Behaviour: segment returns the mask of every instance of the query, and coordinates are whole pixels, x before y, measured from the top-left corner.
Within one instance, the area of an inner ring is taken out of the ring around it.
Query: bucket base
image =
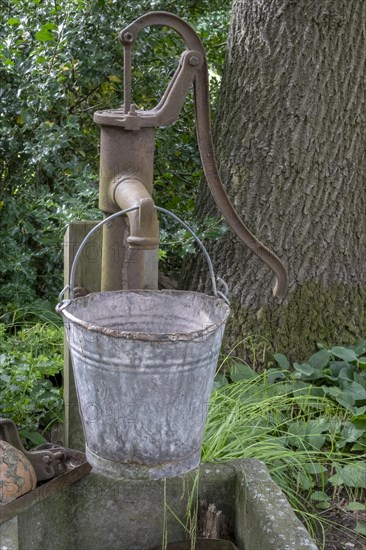
[[[94,453],[86,445],[86,457],[88,462],[92,467],[93,472],[109,477],[125,479],[145,479],[155,480],[178,476],[188,472],[198,467],[200,463],[201,449],[196,452],[179,460],[172,461],[154,465],[118,462],[100,457]]]

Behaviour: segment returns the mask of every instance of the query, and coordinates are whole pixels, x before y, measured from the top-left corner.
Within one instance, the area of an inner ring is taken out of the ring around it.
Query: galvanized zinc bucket
[[[142,478],[156,479],[175,476],[198,467],[207,410],[225,325],[230,309],[224,295],[216,290],[216,280],[212,278],[215,296],[190,291],[156,290],[125,290],[93,293],[73,300],[75,267],[81,252],[91,232],[81,245],[75,258],[70,277],[70,299],[61,301],[56,309],[62,314],[70,348],[79,403],[86,441],[86,453],[88,461],[96,472],[115,477]],[[106,219],[94,228],[93,232],[113,217],[127,213],[122,211]],[[188,227],[184,224],[195,237],[202,250],[203,245]],[[156,206],[159,211],[171,213]],[[209,262],[210,272],[213,277],[212,266]]]

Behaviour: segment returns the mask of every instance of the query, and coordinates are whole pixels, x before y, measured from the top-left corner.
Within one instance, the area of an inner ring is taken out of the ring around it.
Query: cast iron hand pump
[[[280,259],[253,235],[238,216],[221,182],[215,158],[211,132],[208,75],[207,62],[203,45],[194,30],[185,22],[175,15],[164,12],[151,12],[139,18],[122,30],[119,37],[124,47],[124,105],[121,109],[96,112],[93,119],[102,126],[101,153],[101,178],[100,207],[107,214],[139,204],[141,210],[129,214],[131,233],[128,239],[130,246],[146,251],[157,248],[159,240],[158,235],[158,224],[151,195],[154,145],[154,128],[172,124],[178,117],[190,87],[193,82],[195,95],[196,125],[199,149],[206,180],[218,207],[228,223],[239,238],[255,254],[272,269],[276,277],[276,281],[273,291],[274,296],[282,298],[286,295],[288,284],[287,271]],[[152,25],[159,25],[172,28],[179,34],[187,46],[186,50],[182,53],[178,67],[162,98],[156,107],[148,111],[137,110],[131,99],[131,52],[132,46],[141,30]],[[121,161],[121,148],[129,159],[129,163]],[[120,161],[116,163],[116,143],[118,144]],[[140,281],[140,288],[147,287]],[[116,130],[119,136],[116,142]]]

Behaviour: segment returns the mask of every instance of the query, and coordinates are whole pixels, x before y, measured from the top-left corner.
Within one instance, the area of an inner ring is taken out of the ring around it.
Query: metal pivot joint
[[[172,124],[178,117],[190,88],[193,83],[195,95],[196,127],[199,149],[206,180],[218,207],[228,223],[242,242],[267,265],[271,268],[276,277],[273,294],[280,299],[286,296],[288,285],[288,277],[286,269],[280,259],[252,234],[237,214],[222,184],[216,163],[211,132],[208,75],[207,61],[203,46],[197,34],[188,24],[175,15],[165,12],[150,12],[136,20],[121,31],[119,38],[124,47],[124,104],[120,109],[99,111],[94,114],[94,121],[101,125],[101,164],[100,207],[106,215],[135,206],[140,206],[140,209],[129,214],[130,234],[128,241],[130,245],[145,251],[158,246],[158,224],[152,201],[153,180],[154,128]],[[157,25],[169,27],[176,31],[188,47],[182,54],[176,71],[160,101],[153,109],[144,111],[137,109],[133,101],[131,89],[131,61],[132,47],[141,30],[152,25]],[[103,242],[104,248],[108,249],[111,240],[114,236]],[[113,286],[104,285],[105,290],[114,290]],[[102,259],[102,272],[107,270]],[[146,285],[133,288],[147,288]]]

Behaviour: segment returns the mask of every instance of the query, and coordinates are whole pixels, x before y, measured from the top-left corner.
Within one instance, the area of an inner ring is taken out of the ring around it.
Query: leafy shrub
[[[219,372],[216,377],[210,402],[201,458],[205,461],[224,461],[237,458],[257,458],[265,462],[275,480],[284,491],[295,510],[303,517],[310,531],[321,518],[313,513],[318,509],[327,510],[343,491],[347,491],[351,509],[364,510],[364,501],[366,486],[365,461],[366,456],[365,379],[365,360],[366,342],[361,342],[356,346],[349,348],[335,347],[330,350],[323,349],[311,356],[306,363],[290,365],[284,354],[276,354],[275,359],[279,367],[272,367],[259,374],[243,361],[229,356],[224,359],[225,373]],[[363,524],[359,522],[356,531],[362,534]]]
[[[178,5],[167,1],[117,2],[82,0],[45,0],[41,2],[30,0],[6,0],[2,5],[0,19],[1,134],[0,139],[0,207],[2,222],[0,237],[5,253],[0,268],[0,304],[10,308],[32,302],[37,298],[52,299],[62,286],[62,236],[69,221],[101,217],[97,207],[99,160],[98,153],[99,129],[92,119],[92,113],[98,109],[117,107],[122,102],[122,48],[117,39],[118,32],[128,22],[152,9],[171,10],[196,25],[207,47],[211,73],[216,83],[223,63],[226,26],[230,5],[229,1],[203,0],[196,5],[184,0]],[[190,98],[178,123],[172,127],[157,132],[155,183],[156,203],[173,210],[187,219],[191,218],[201,170],[195,139],[192,96]],[[139,107],[150,108],[156,104],[172,75],[182,49],[181,40],[172,32],[155,28],[140,40],[134,49],[133,99]],[[164,219],[161,225],[169,232],[171,226]]]
[[[37,445],[46,441],[41,434],[50,428],[54,422],[62,422],[63,412],[63,404],[61,382],[61,374],[63,365],[62,348],[63,340],[62,329],[55,324],[38,322],[32,326],[24,326],[18,331],[15,324],[9,325],[7,333],[5,324],[0,323],[0,416],[11,419],[16,423],[21,436],[30,444]]]
[[[348,348],[338,346],[328,349],[323,347],[309,358],[307,362],[299,364],[295,362],[291,366],[283,354],[275,354],[274,359],[285,371],[280,376],[298,381],[306,390],[311,384],[312,392],[320,396],[327,396],[332,400],[343,407],[348,411],[347,420],[343,422],[333,421],[330,427],[334,432],[338,434],[337,443],[338,448],[346,447],[354,451],[366,451],[366,340]],[[271,368],[267,373],[271,376]]]

